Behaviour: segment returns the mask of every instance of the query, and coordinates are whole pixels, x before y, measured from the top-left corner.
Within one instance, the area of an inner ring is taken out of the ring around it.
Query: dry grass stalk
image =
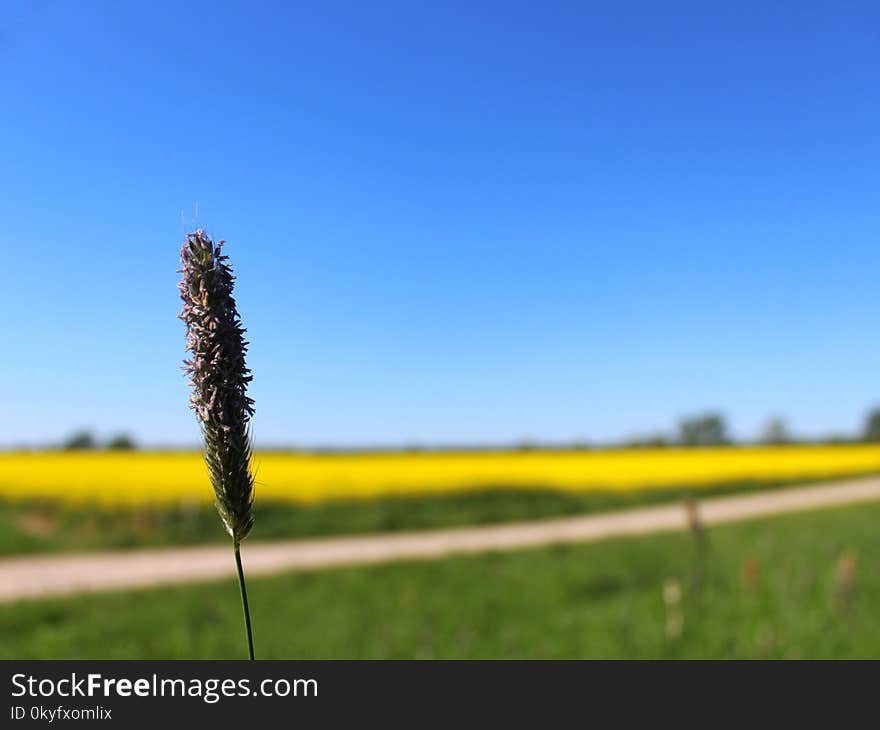
[[[684,619],[682,605],[682,589],[681,582],[677,579],[669,579],[664,583],[663,590],[663,598],[666,609],[666,635],[668,639],[675,640],[680,639],[683,633]]]
[[[855,552],[849,551],[842,554],[837,562],[835,570],[836,586],[836,596],[838,607],[844,610],[849,609],[852,604],[855,595],[858,563],[858,556]]]
[[[760,563],[758,557],[754,556],[748,556],[742,561],[741,565],[740,574],[741,584],[744,589],[751,591],[756,590],[760,575]]]

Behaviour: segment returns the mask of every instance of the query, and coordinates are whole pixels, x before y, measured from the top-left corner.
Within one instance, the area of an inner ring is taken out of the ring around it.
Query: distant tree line
[[[870,442],[880,442],[880,407],[873,410],[868,414],[865,425],[863,435],[863,440]]]
[[[630,439],[624,445],[631,448],[658,448],[670,446],[697,447],[730,445],[736,443],[729,431],[726,419],[722,413],[714,410],[682,418],[678,424],[675,435],[656,434]],[[855,442],[880,443],[880,406],[871,410],[865,418],[860,434],[854,437],[839,436],[831,436],[824,439],[812,439],[812,443],[840,443]],[[793,436],[784,418],[780,416],[773,416],[766,422],[755,442],[766,445],[781,445],[793,443],[799,440]]]
[[[708,411],[682,418],[678,423],[676,432],[671,435],[659,433],[629,439],[621,445],[627,448],[659,448],[676,446],[687,447],[714,447],[730,445],[736,443],[730,432],[726,417],[720,411]],[[132,436],[120,432],[101,443],[90,430],[80,430],[70,435],[62,444],[64,450],[133,450],[138,447]],[[857,437],[833,436],[823,439],[811,439],[812,443],[852,443],[857,442],[880,443],[880,407],[875,407],[866,416],[860,433]],[[794,443],[800,440],[793,436],[784,418],[775,415],[766,422],[755,442],[766,445],[781,445]],[[524,441],[514,446],[514,450],[523,451],[543,450],[548,447],[535,441]],[[578,442],[565,448],[590,449],[591,445],[585,442]],[[409,447],[411,451],[432,450]],[[465,451],[469,447],[457,447]]]
[[[91,431],[83,429],[75,432],[65,439],[62,445],[63,449],[68,451],[101,449],[102,448],[110,450],[133,450],[137,448],[137,444],[132,437],[124,433],[120,433],[111,437],[105,442],[100,442]]]

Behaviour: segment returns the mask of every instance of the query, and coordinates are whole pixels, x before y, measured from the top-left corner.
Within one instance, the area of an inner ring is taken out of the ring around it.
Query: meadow
[[[470,453],[320,454],[257,453],[256,539],[276,539],[504,522],[590,512],[685,498],[776,487],[824,479],[880,472],[880,445],[844,445],[838,446],[740,447],[721,449],[684,449]],[[0,454],[0,554],[201,543],[226,539],[211,503],[212,494],[201,458],[197,453],[42,452]]]
[[[689,534],[665,534],[593,544],[257,578],[249,581],[258,658],[286,658],[864,658],[880,656],[880,634],[876,630],[876,608],[880,603],[880,505],[863,505],[713,528],[705,551],[698,552]],[[241,615],[232,578],[218,583],[0,605],[0,659],[91,658],[115,659],[242,658]],[[680,594],[680,632],[670,631],[667,603],[672,584]]]

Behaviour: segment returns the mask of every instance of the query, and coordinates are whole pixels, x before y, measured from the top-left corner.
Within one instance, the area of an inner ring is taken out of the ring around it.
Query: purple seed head
[[[205,443],[205,457],[216,498],[216,507],[227,530],[236,542],[247,536],[253,524],[253,493],[254,483],[251,465],[250,419],[254,412],[253,402],[246,394],[247,385],[252,379],[245,360],[248,345],[233,296],[234,276],[225,255],[220,254],[224,241],[214,243],[201,229],[187,235],[181,252],[182,276],[179,286],[183,306],[179,317],[186,323],[186,348],[191,357],[183,363],[192,387],[190,402],[198,417]]]

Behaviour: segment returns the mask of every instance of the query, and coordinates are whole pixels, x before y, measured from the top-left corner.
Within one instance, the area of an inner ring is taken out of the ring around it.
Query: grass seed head
[[[234,277],[226,256],[221,253],[223,241],[215,243],[201,229],[187,235],[181,252],[182,274],[179,289],[183,305],[180,316],[186,325],[186,345],[191,357],[184,361],[184,370],[189,375],[192,388],[190,402],[198,417],[205,443],[205,457],[216,498],[216,507],[227,530],[236,542],[247,536],[253,524],[253,475],[251,467],[250,419],[254,412],[253,401],[246,395],[247,385],[253,379],[245,363],[247,344],[233,295]]]

